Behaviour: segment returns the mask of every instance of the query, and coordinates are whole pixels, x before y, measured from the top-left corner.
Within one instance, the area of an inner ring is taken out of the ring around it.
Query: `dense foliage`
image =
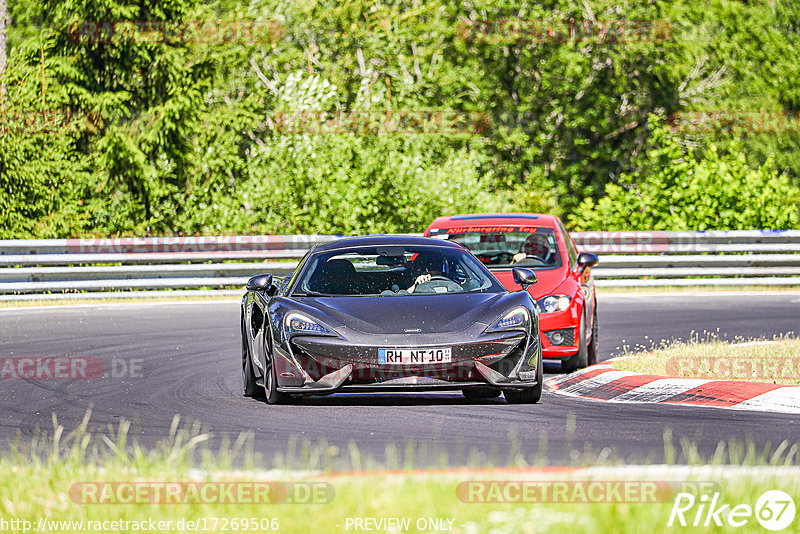
[[[799,109],[800,6],[784,2],[765,3],[717,0],[702,5],[682,0],[565,2],[455,1],[215,0],[43,0],[37,3],[12,2],[0,155],[0,238],[162,234],[415,232],[440,214],[490,210],[546,211],[561,214],[572,228],[611,229],[789,228],[800,224],[800,134],[726,130],[717,123],[709,132],[666,126],[668,117],[701,110],[784,112]],[[428,125],[386,126],[409,110],[440,111]],[[226,33],[213,33],[191,21],[261,21]],[[441,116],[471,118],[454,128],[446,128]],[[96,22],[149,21],[137,27]],[[539,21],[550,21],[554,34],[542,33]],[[621,34],[619,21],[626,21],[638,21]],[[583,36],[562,38],[570,26]],[[329,117],[346,117],[332,129]]]
[[[648,159],[638,171],[620,176],[620,186],[614,183],[606,185],[605,194],[596,202],[588,197],[578,210],[586,216],[576,223],[577,228],[617,230],[640,228],[659,230],[702,230],[717,229],[800,228],[800,189],[774,170],[771,160],[758,168],[749,166],[739,147],[733,143],[723,152],[714,144],[701,153],[692,146],[682,147],[664,127],[656,127],[652,141],[653,146],[647,151]]]

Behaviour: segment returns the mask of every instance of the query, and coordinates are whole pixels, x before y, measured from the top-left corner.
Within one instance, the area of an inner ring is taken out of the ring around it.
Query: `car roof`
[[[437,246],[443,248],[451,248],[464,250],[462,246],[454,242],[431,238],[424,237],[397,235],[368,235],[370,236],[352,237],[341,238],[331,242],[319,245],[313,250],[317,252],[327,251],[359,247],[364,247],[384,245],[427,246]]]
[[[477,226],[522,225],[529,226],[536,226],[554,228],[557,226],[557,218],[553,215],[530,213],[497,213],[493,214],[467,214],[439,217],[428,228],[447,228],[466,225]]]

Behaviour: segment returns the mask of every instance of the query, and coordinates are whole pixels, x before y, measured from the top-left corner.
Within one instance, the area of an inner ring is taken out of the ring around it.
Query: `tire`
[[[585,338],[586,338],[586,321],[582,316],[579,332],[579,349],[577,353],[567,359],[562,361],[561,365],[563,373],[570,373],[576,371],[577,369],[587,367],[589,363],[589,358],[588,349]]]
[[[598,334],[599,328],[597,320],[596,304],[595,309],[593,315],[592,340],[588,347],[588,364],[593,365],[597,363],[598,345]]]
[[[264,386],[266,400],[268,404],[283,404],[287,403],[289,399],[289,395],[282,393],[277,390],[277,377],[275,367],[273,363],[272,356],[265,351],[267,368],[264,373],[265,379],[265,388]]]
[[[543,358],[540,346],[539,353],[539,359],[537,367],[537,385],[531,388],[520,390],[507,390],[503,392],[507,403],[512,404],[534,404],[540,401],[543,389]]]
[[[256,378],[252,366],[252,361],[246,337],[246,330],[243,322],[242,327],[242,369],[243,391],[243,395],[247,397],[263,397],[265,391],[256,382]]]
[[[477,387],[475,388],[467,388],[462,390],[462,393],[465,398],[469,400],[474,400],[489,399],[499,397],[501,393],[501,390],[495,388],[487,387]]]

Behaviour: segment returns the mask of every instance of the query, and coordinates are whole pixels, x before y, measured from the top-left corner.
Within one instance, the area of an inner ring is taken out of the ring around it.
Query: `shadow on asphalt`
[[[303,406],[418,406],[441,405],[467,406],[476,405],[488,406],[495,405],[508,405],[502,395],[495,398],[472,400],[468,400],[459,391],[450,391],[446,392],[391,392],[353,393],[339,393],[326,396],[318,396],[306,397],[293,400],[288,404]],[[545,365],[544,371],[546,375],[560,374],[560,365],[551,366]],[[266,399],[257,397],[255,400],[266,404]]]
[[[459,391],[449,391],[447,392],[383,392],[361,393],[339,393],[326,396],[316,396],[300,398],[290,401],[288,405],[309,406],[428,406],[432,405],[477,406],[508,405],[502,395],[496,398],[472,400],[468,400]],[[549,364],[545,362],[544,371],[547,379],[561,374],[560,364]],[[266,404],[266,400],[262,398],[252,399]],[[548,388],[545,384],[545,394]]]
[[[466,399],[458,392],[450,393],[356,393],[336,394],[325,397],[308,397],[296,402],[301,406],[363,406],[368,407],[377,406],[420,406],[443,405],[483,406],[507,404],[502,396],[492,399],[470,400]]]

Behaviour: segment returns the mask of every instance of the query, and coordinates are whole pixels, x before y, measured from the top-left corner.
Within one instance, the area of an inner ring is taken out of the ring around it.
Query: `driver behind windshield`
[[[410,264],[412,276],[416,275],[414,282],[407,290],[409,293],[413,293],[416,288],[423,283],[430,282],[433,277],[446,277],[444,270],[445,258],[441,254],[435,253],[419,253],[416,259]]]
[[[518,253],[513,256],[510,264],[519,263],[532,256],[545,264],[552,264],[554,257],[546,235],[542,234],[531,234],[526,239]]]

